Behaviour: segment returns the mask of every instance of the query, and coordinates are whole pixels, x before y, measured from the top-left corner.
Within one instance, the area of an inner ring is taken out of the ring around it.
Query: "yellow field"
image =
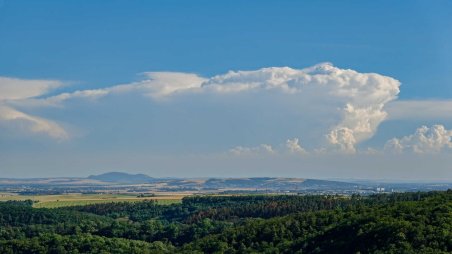
[[[37,201],[34,205],[34,207],[39,208],[54,208],[67,206],[71,206],[93,204],[97,203],[120,202],[133,202],[147,200],[156,200],[160,204],[166,204],[179,203],[185,195],[180,194],[172,195],[166,195],[151,197],[137,197],[136,195],[118,194],[79,194],[81,193],[58,195],[11,195],[4,193],[0,193],[0,201],[15,200],[30,200]]]

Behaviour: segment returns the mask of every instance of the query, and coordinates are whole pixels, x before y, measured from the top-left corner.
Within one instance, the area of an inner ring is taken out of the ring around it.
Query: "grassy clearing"
[[[40,208],[54,208],[72,206],[86,205],[99,203],[120,202],[138,202],[146,199],[104,199],[102,200],[87,200],[65,201],[51,201],[35,203],[33,207]],[[160,199],[156,201],[158,202],[158,204],[164,205],[176,203],[180,203],[181,201],[180,200],[170,199]]]
[[[63,195],[0,195],[0,201],[13,200],[30,200],[37,201],[34,205],[34,207],[39,208],[53,208],[69,206],[85,205],[98,203],[119,202],[136,202],[146,200],[156,200],[158,203],[163,205],[175,203],[180,203],[184,195],[170,195],[151,197],[138,197],[134,195],[120,194],[67,194]]]

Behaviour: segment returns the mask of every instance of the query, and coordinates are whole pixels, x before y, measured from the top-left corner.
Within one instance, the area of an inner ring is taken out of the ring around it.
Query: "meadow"
[[[87,205],[100,203],[121,202],[134,202],[146,200],[155,200],[159,204],[165,205],[168,204],[180,203],[182,198],[186,195],[165,195],[150,197],[139,197],[135,195],[125,194],[83,194],[79,193],[56,195],[13,195],[6,193],[0,194],[0,201],[17,200],[30,200],[35,201],[32,207],[39,208],[54,208],[70,206]]]

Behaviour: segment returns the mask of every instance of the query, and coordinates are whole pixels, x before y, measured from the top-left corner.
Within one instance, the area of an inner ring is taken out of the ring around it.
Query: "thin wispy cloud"
[[[452,120],[452,100],[440,99],[425,99],[423,100],[398,100],[388,103],[385,107],[385,109],[388,113],[389,119],[394,120],[414,120],[418,119],[427,120],[433,120],[437,119],[448,120]]]
[[[39,134],[43,134],[58,140],[65,140],[69,138],[69,134],[64,129],[64,128],[55,122],[47,119],[31,115],[25,113],[15,109],[9,105],[32,98],[42,96],[53,90],[63,87],[65,83],[54,80],[28,80],[6,77],[0,77],[0,125],[7,125],[19,131],[28,132]]]

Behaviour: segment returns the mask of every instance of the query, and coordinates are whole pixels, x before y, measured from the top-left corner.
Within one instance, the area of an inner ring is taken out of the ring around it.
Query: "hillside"
[[[217,189],[240,188],[260,189],[277,190],[288,190],[321,189],[330,189],[353,188],[360,186],[359,184],[315,179],[291,178],[260,177],[254,178],[228,178],[224,179],[216,178],[207,179],[202,186],[206,189]]]
[[[96,175],[91,175],[87,178],[104,182],[123,183],[147,183],[155,181],[155,179],[147,175],[143,174],[132,174],[120,172],[109,172],[104,174]]]
[[[111,183],[139,184],[142,183],[161,183],[170,188],[180,188],[206,190],[235,189],[266,190],[278,191],[293,190],[320,190],[343,189],[352,189],[364,186],[360,184],[335,181],[313,179],[295,178],[262,177],[240,178],[212,178],[204,179],[200,178],[184,179],[180,178],[176,179],[165,179],[153,178],[144,174],[132,174],[121,172],[109,172],[98,175],[90,175],[87,179]]]
[[[184,198],[181,204],[161,205],[153,201],[135,202],[115,202],[50,209],[33,208],[31,201],[19,201],[0,202],[0,253],[288,253],[413,253],[433,253],[444,254],[452,252],[452,190],[442,192],[428,192],[381,194],[363,197],[358,195],[347,197],[332,195],[268,195],[196,196]]]

